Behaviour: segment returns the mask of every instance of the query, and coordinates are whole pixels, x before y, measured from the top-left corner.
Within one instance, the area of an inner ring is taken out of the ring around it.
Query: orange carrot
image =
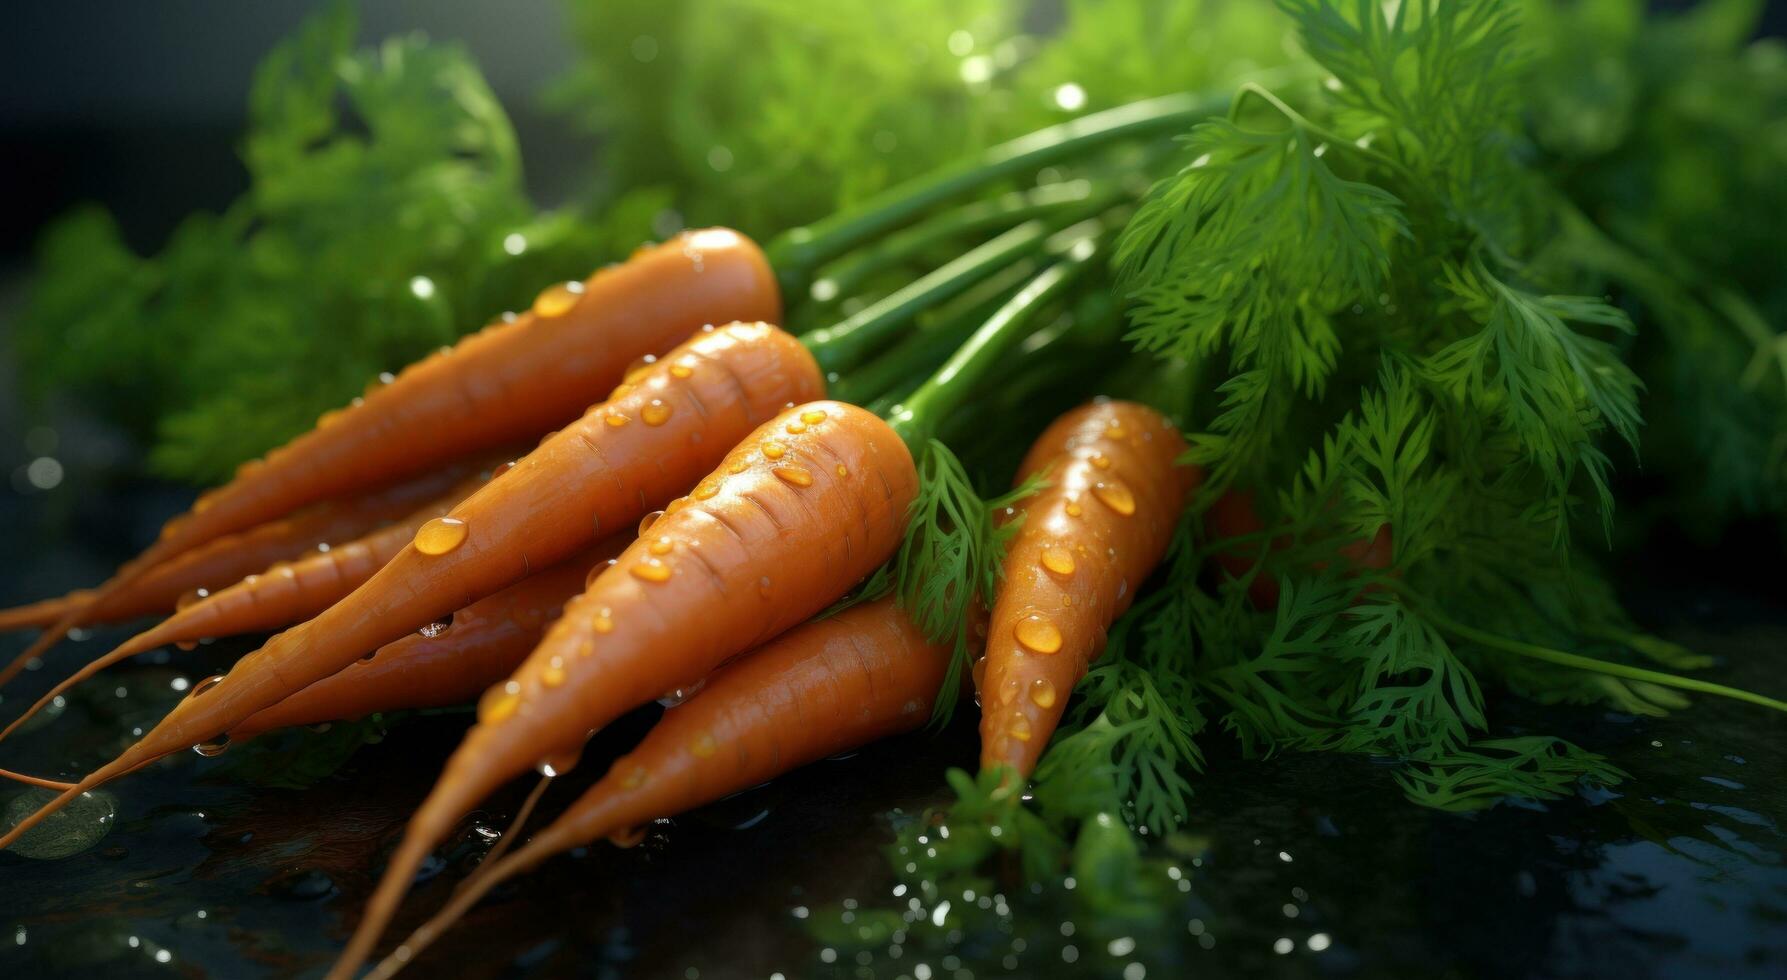
[[[688,231],[659,246],[640,249],[626,263],[601,270],[587,280],[549,287],[529,311],[493,324],[411,367],[347,408],[324,416],[315,429],[239,470],[236,480],[200,498],[189,513],[167,523],[158,542],[123,567],[100,591],[114,591],[165,560],[219,536],[270,520],[308,503],[352,493],[474,453],[537,435],[576,417],[619,380],[629,364],[644,356],[662,354],[707,323],[780,319],[780,298],[774,274],[756,244],[729,229]],[[71,614],[38,641],[50,644],[81,618]]]
[[[1275,610],[1280,598],[1280,582],[1270,574],[1254,572],[1266,551],[1269,543],[1253,540],[1246,543],[1237,542],[1216,552],[1213,558],[1225,574],[1238,581],[1253,572],[1246,591],[1256,609]],[[1263,535],[1267,527],[1258,515],[1252,491],[1230,490],[1214,501],[1204,515],[1205,533],[1216,543],[1235,538],[1255,539]],[[1360,570],[1381,571],[1390,568],[1394,560],[1394,538],[1392,526],[1387,523],[1379,526],[1371,538],[1351,540],[1335,549],[1346,562],[1346,573],[1350,575]],[[1291,547],[1294,541],[1289,533],[1279,533],[1269,541],[1270,551],[1281,552]],[[1320,571],[1328,567],[1328,561],[1318,560],[1310,563],[1312,569]],[[1380,586],[1368,584],[1363,591],[1374,591]]]
[[[1007,552],[1001,589],[991,613],[985,660],[975,671],[982,684],[982,768],[1007,767],[1028,777],[1061,716],[1069,693],[1104,647],[1108,627],[1132,602],[1136,590],[1165,553],[1187,493],[1201,478],[1196,470],[1175,464],[1186,447],[1176,428],[1156,411],[1134,403],[1098,401],[1057,418],[1035,443],[1019,469],[1018,480],[1046,471],[1048,486],[1019,505],[1024,520]]]
[[[30,628],[44,628],[53,624],[69,612],[91,601],[92,590],[78,590],[63,596],[45,599],[0,611],[0,633]]]
[[[785,404],[810,398],[824,387],[813,358],[796,339],[767,324],[739,325],[704,332],[635,376],[622,392],[558,433],[489,485],[419,531],[413,543],[353,593],[308,622],[272,638],[215,684],[196,690],[140,741],[79,783],[86,791],[149,761],[226,733],[259,711],[352,663],[364,654],[569,556],[619,528],[631,528],[648,511],[691,486],[735,443]],[[67,792],[0,838],[0,848],[76,795]]]
[[[618,535],[455,612],[448,621],[432,624],[384,646],[351,667],[316,682],[245,720],[229,732],[231,742],[276,729],[358,718],[377,712],[469,704],[490,686],[505,679],[537,645],[548,624],[557,618],[566,602],[581,593],[593,569],[603,568],[632,538]]]
[[[459,460],[438,470],[350,498],[321,502],[244,531],[229,534],[182,553],[146,571],[123,588],[90,591],[86,604],[70,608],[53,627],[0,671],[0,685],[13,677],[27,662],[46,651],[60,635],[56,627],[77,621],[82,624],[119,622],[174,610],[183,597],[200,590],[216,590],[230,585],[277,562],[296,558],[324,544],[334,544],[352,539],[399,518],[447,491],[453,484],[484,465],[480,460]]]
[[[886,423],[862,409],[835,402],[816,402],[788,410],[750,435],[688,497],[677,501],[576,599],[509,681],[488,691],[479,703],[479,717],[406,830],[341,964],[356,965],[398,904],[417,866],[459,817],[507,780],[541,763],[577,753],[589,733],[641,703],[698,681],[727,659],[761,644],[818,612],[892,555],[903,535],[906,514],[917,492],[917,475],[905,443]],[[697,755],[719,751],[718,741],[694,745]],[[825,711],[815,699],[809,710]]]
[[[384,976],[410,959],[493,887],[556,854],[606,837],[624,842],[652,820],[678,814],[758,784],[809,763],[924,724],[944,675],[952,645],[931,643],[889,597],[796,628],[713,674],[701,691],[667,712],[635,749],[615,762],[605,777],[511,857],[478,873],[443,911],[409,938],[372,976]],[[355,951],[374,940],[384,921],[373,912],[362,920],[361,932],[368,940],[351,947],[333,974],[343,977],[359,963]]]
[[[37,701],[0,731],[1,741],[59,696],[108,667],[159,646],[271,630],[308,620],[355,590],[408,545],[423,524],[446,513],[489,480],[493,471],[480,471],[462,479],[448,491],[400,520],[355,540],[289,563],[282,562],[207,596],[182,601],[174,615],[92,661],[44,693]],[[210,544],[187,554],[210,550]],[[167,564],[184,562],[185,554]]]

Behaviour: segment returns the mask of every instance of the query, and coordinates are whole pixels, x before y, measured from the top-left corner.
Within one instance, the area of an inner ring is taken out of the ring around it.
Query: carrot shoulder
[[[589,733],[630,709],[706,676],[721,663],[774,637],[818,612],[892,555],[903,535],[906,513],[917,492],[917,475],[904,441],[880,419],[859,408],[835,402],[816,402],[790,409],[747,436],[688,497],[677,501],[575,600],[510,680],[486,693],[479,706],[479,718],[418,810],[368,907],[366,923],[380,923],[394,910],[417,865],[460,816],[503,783],[545,761],[578,752]],[[361,932],[343,962],[363,959],[373,935]]]
[[[430,625],[386,645],[350,667],[314,683],[250,717],[229,732],[231,742],[276,729],[358,718],[378,712],[469,704],[492,685],[506,678],[537,644],[548,625],[561,614],[564,604],[582,591],[593,568],[603,567],[631,538],[618,535],[455,612],[449,619]]]
[[[688,811],[823,758],[920,727],[929,717],[933,699],[943,681],[952,644],[931,642],[890,597],[797,627],[714,673],[698,694],[667,712],[634,750],[615,761],[605,776],[514,856],[468,884],[451,905],[401,947],[392,964],[406,960],[493,886],[553,855],[604,838],[624,840],[650,821]]]
[[[470,454],[533,437],[575,418],[620,380],[628,365],[643,356],[662,354],[707,323],[780,319],[780,298],[774,275],[755,243],[725,228],[687,231],[664,244],[639,250],[627,263],[603,269],[585,281],[550,287],[525,313],[496,323],[411,366],[346,409],[323,416],[316,428],[244,467],[230,483],[201,497],[190,512],[167,523],[158,542],[123,567],[101,590],[114,590],[161,562],[212,539],[278,517],[308,503],[354,492]],[[71,616],[60,631],[80,620]]]
[[[1164,554],[1187,493],[1200,478],[1196,470],[1175,463],[1186,447],[1173,424],[1153,410],[1133,403],[1100,401],[1076,409],[1054,422],[1032,447],[1019,470],[1019,480],[1044,472],[1049,485],[1022,503],[1023,522],[1003,561],[1003,583],[991,613],[984,665],[979,671],[982,707],[982,768],[1008,766],[1022,776],[1029,775],[1061,716],[1069,693],[1104,647],[1108,626],[1132,603],[1135,591]]]
[[[442,518],[423,527],[409,546],[356,591],[305,624],[282,633],[245,658],[222,680],[187,698],[141,740],[81,782],[87,790],[150,760],[214,738],[283,698],[354,663],[361,655],[577,552],[618,529],[633,527],[644,514],[691,486],[736,442],[784,405],[811,397],[823,388],[816,363],[798,340],[767,324],[736,324],[703,332],[639,374],[622,394],[590,410]],[[62,803],[56,801],[0,838],[0,848]]]

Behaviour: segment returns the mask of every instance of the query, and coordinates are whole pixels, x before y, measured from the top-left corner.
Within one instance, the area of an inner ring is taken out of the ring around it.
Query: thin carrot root
[[[11,781],[41,788],[65,792],[73,790],[76,784],[18,773],[10,770],[0,769],[0,778]]]
[[[90,590],[78,590],[64,596],[46,599],[0,611],[0,633],[16,631],[21,629],[49,627],[72,610],[90,602],[93,594]]]

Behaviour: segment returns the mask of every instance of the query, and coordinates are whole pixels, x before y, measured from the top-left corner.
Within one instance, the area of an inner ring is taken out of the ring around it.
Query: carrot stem
[[[789,230],[772,242],[767,251],[788,295],[803,294],[811,271],[859,244],[910,222],[933,206],[998,181],[1079,156],[1124,139],[1170,133],[1227,109],[1231,96],[1227,93],[1183,93],[1135,102],[1049,127],[994,147],[960,163],[888,189],[851,210],[841,212],[813,224]]]
[[[1103,226],[1097,221],[1088,221],[1050,237],[1048,248],[1063,255],[999,308],[932,376],[890,413],[890,423],[916,452],[925,446],[942,420],[961,407],[1016,343],[1028,334],[1034,314],[1072,285],[1099,251],[1098,236]]]
[[[1660,686],[1729,698],[1787,713],[1787,702],[1742,689],[1701,680],[1582,656],[1503,636],[1466,625],[1424,605],[1422,613],[1440,629],[1462,639],[1505,652],[1571,668],[1655,684]]]

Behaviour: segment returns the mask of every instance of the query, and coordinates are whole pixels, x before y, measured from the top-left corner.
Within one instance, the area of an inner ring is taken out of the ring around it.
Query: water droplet
[[[672,708],[682,704],[699,692],[705,685],[706,681],[704,677],[689,686],[676,688],[666,692],[657,699],[658,703],[665,708]]]
[[[542,686],[549,689],[556,688],[562,685],[568,676],[562,657],[553,656],[539,678]]]
[[[1008,675],[1004,679],[1000,685],[997,699],[999,704],[1009,705],[1016,699],[1021,687],[1021,683],[1017,677]]]
[[[1024,715],[1020,713],[1014,715],[1007,729],[1008,734],[1013,738],[1023,742],[1028,742],[1032,735],[1032,729],[1029,719]]]
[[[654,398],[641,410],[641,418],[647,425],[656,426],[661,425],[669,419],[673,413],[673,407],[659,399]]]
[[[343,414],[343,410],[339,409],[332,409],[323,412],[318,417],[315,424],[317,428],[324,428],[338,421]]]
[[[176,602],[176,611],[183,611],[206,597],[210,594],[208,590],[200,588],[189,590],[181,595]]]
[[[838,463],[835,468],[835,472],[840,478],[848,476],[848,469],[846,465],[842,463]]]
[[[1121,516],[1129,516],[1135,513],[1136,502],[1133,494],[1127,485],[1119,480],[1113,479],[1096,483],[1093,488],[1093,495],[1115,513]]]
[[[615,627],[611,608],[605,606],[597,615],[592,622],[593,629],[600,634],[611,633]]]
[[[665,507],[665,514],[673,514],[687,508],[692,505],[692,501],[688,496],[676,498]]]
[[[672,573],[671,567],[656,558],[649,558],[644,561],[633,564],[629,570],[634,577],[647,582],[660,583],[670,580]]]
[[[697,485],[691,495],[698,500],[709,500],[718,494],[720,487],[719,481],[707,480]]]
[[[823,421],[827,418],[827,414],[824,410],[814,409],[803,412],[800,416],[800,421],[809,425],[817,424]]]
[[[1025,648],[1035,653],[1050,654],[1058,652],[1062,644],[1062,637],[1058,628],[1046,617],[1038,613],[1033,613],[1018,621],[1014,628],[1014,634],[1018,642]]]
[[[658,359],[656,355],[646,354],[632,362],[624,373],[623,377],[626,382],[632,383],[648,372]]]
[[[780,459],[786,453],[786,446],[774,440],[768,440],[762,443],[761,448],[765,457],[772,460]]]
[[[584,292],[584,283],[576,281],[567,281],[547,288],[537,295],[532,307],[533,312],[537,317],[548,318],[559,317],[571,311],[579,302]]]
[[[613,401],[626,395],[635,389],[634,385],[623,382],[613,388],[605,401]]]
[[[1071,576],[1075,570],[1075,563],[1071,553],[1068,549],[1058,546],[1050,546],[1042,552],[1041,563],[1049,572],[1062,576]]]
[[[581,749],[551,754],[537,764],[536,769],[542,775],[549,778],[554,778],[564,774],[574,769],[581,759]]]
[[[520,699],[520,684],[513,679],[501,685],[490,688],[481,696],[478,704],[477,715],[479,724],[497,724],[515,714],[519,707]]]
[[[803,467],[795,466],[779,466],[771,471],[779,478],[790,485],[803,488],[812,486],[814,479],[812,473]]]
[[[741,459],[733,461],[727,468],[727,473],[735,475],[745,472],[749,467],[749,463]]]
[[[419,628],[417,632],[425,638],[436,638],[449,630],[452,624],[452,618],[431,622]]]
[[[713,735],[708,732],[703,732],[690,743],[689,748],[692,754],[699,758],[711,758],[717,751],[718,745]]]
[[[670,375],[679,379],[687,379],[693,375],[695,362],[692,357],[685,357],[672,364],[669,370]]]
[[[787,423],[784,428],[790,434],[796,435],[801,434],[807,431],[807,425],[799,420],[794,420]]]
[[[414,539],[415,548],[423,554],[434,556],[441,555],[451,552],[463,543],[467,535],[467,526],[464,520],[452,517],[440,517],[429,521],[418,530]]]
[[[1053,683],[1046,678],[1038,677],[1031,684],[1030,696],[1033,703],[1044,709],[1051,708],[1056,702],[1056,691]]]
[[[976,658],[971,667],[971,675],[974,688],[978,691],[983,687],[988,662],[986,656]]]
[[[660,556],[669,554],[673,549],[673,540],[667,536],[660,536],[648,545],[648,550],[651,554]]]
[[[230,743],[230,737],[226,734],[220,734],[210,741],[194,745],[193,750],[199,755],[207,757],[215,757],[225,753]]]
[[[209,690],[224,680],[225,675],[220,673],[205,678],[192,685],[188,698],[196,698]]]
[[[630,420],[627,416],[618,412],[609,412],[605,417],[604,421],[610,428],[618,428],[626,425]]]
[[[1061,600],[1060,605],[1063,607],[1071,607],[1074,603],[1074,597],[1070,594],[1064,594],[1061,595]]]
[[[1064,510],[1067,516],[1077,518],[1083,513],[1081,506],[1075,501],[1070,500],[1065,506]]]
[[[1126,437],[1127,433],[1120,421],[1114,419],[1109,422],[1106,434],[1110,439],[1122,439]]]
[[[638,535],[643,536],[657,520],[663,516],[665,512],[661,510],[656,510],[648,513],[641,520],[638,527]]]
[[[771,579],[767,576],[761,576],[757,587],[761,597],[767,599],[771,597],[772,591],[772,584]]]
[[[1101,453],[1094,453],[1089,459],[1094,467],[1101,470],[1108,470],[1111,465],[1111,461],[1109,457]]]

